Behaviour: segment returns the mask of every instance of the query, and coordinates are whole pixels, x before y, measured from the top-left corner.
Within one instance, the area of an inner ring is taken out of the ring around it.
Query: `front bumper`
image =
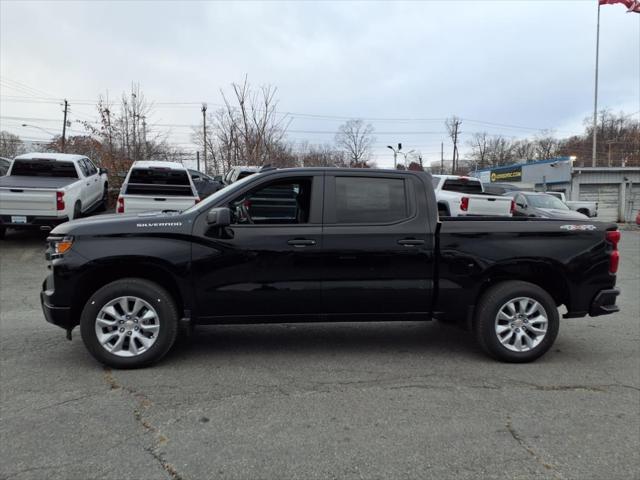
[[[620,290],[616,288],[610,289],[602,290],[594,297],[589,310],[589,315],[593,317],[603,315],[615,313],[619,311],[619,308],[616,304],[616,297],[620,294]]]
[[[62,217],[46,216],[33,216],[25,215],[26,219],[26,223],[13,223],[10,215],[0,215],[0,227],[18,229],[29,229],[47,227],[53,228],[58,225],[70,221],[67,216]]]
[[[70,307],[61,307],[52,305],[50,299],[54,292],[54,290],[48,288],[48,284],[52,283],[52,276],[48,276],[43,283],[42,289],[40,296],[41,304],[46,321],[65,329],[69,330],[76,326],[77,322],[72,319]]]

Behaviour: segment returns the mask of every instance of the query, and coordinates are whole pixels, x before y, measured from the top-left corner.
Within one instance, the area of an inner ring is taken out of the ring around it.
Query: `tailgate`
[[[0,214],[5,215],[51,216],[56,214],[56,191],[43,189],[15,188],[5,188],[0,188]]]
[[[511,197],[496,197],[476,195],[469,195],[469,205],[467,215],[498,216],[511,216]]]
[[[183,211],[195,204],[195,198],[192,196],[188,197],[176,196],[154,196],[132,195],[122,195],[124,202],[124,213],[138,213],[151,211],[174,210]]]

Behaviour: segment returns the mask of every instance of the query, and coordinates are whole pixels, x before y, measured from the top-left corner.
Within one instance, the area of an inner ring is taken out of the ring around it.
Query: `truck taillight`
[[[510,211],[511,214],[513,215],[515,213],[516,209],[516,204],[514,200],[511,200]]]
[[[57,211],[61,211],[65,209],[64,194],[64,192],[56,192],[56,209]]]
[[[469,202],[469,198],[467,197],[462,197],[460,201],[460,208],[462,211],[466,211],[468,210]]]
[[[117,202],[117,206],[116,213],[124,213],[124,198],[122,197],[118,197]]]
[[[620,254],[619,256],[618,246],[621,236],[620,231],[615,230],[613,231],[606,231],[606,240],[613,245],[613,251],[611,252],[610,259],[609,272],[613,274],[617,272],[619,264]]]

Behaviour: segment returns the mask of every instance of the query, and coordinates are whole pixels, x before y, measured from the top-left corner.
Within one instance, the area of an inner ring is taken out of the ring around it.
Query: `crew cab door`
[[[417,176],[379,172],[346,172],[327,175],[325,181],[323,240],[324,269],[322,311],[329,316],[370,316],[389,315],[390,320],[406,318],[403,314],[431,312],[434,259],[434,236],[429,227],[427,200],[424,192],[426,187]]]
[[[194,226],[195,241],[192,252],[193,281],[198,303],[197,316],[200,321],[223,322],[245,321],[254,316],[260,321],[282,322],[299,315],[317,314],[320,310],[322,262],[320,251],[322,244],[322,214],[323,172],[306,174],[274,173],[257,182],[252,182],[217,207],[225,206],[231,209],[231,226],[210,228],[206,222],[206,212],[199,216]]]

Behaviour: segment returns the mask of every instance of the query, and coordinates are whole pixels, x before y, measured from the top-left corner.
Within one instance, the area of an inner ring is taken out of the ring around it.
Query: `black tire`
[[[174,301],[170,294],[162,287],[150,281],[136,278],[125,278],[108,284],[96,291],[88,300],[81,315],[80,324],[81,336],[86,347],[94,358],[104,364],[114,368],[137,368],[150,365],[160,360],[171,348],[175,342],[178,329],[178,312]],[[99,343],[95,328],[96,319],[102,307],[110,301],[123,296],[135,296],[149,303],[156,309],[160,326],[158,335],[154,343],[145,351],[136,356],[126,357],[119,356],[109,352]]]
[[[0,227],[0,240],[5,238],[6,231],[6,227]]]
[[[97,209],[97,211],[102,212],[106,211],[108,208],[108,185],[106,184],[105,183],[103,191],[103,195],[99,205]]]
[[[557,307],[552,297],[544,290],[536,285],[522,281],[507,281],[493,286],[483,294],[477,307],[474,322],[474,332],[477,340],[483,350],[489,355],[501,361],[513,363],[521,363],[530,362],[537,359],[549,350],[555,341],[559,328],[559,316]],[[536,301],[544,308],[547,318],[547,332],[540,342],[528,351],[513,351],[502,344],[496,332],[496,318],[501,309],[511,300],[521,297],[527,297]]]
[[[81,218],[82,212],[81,208],[81,204],[79,201],[77,201],[74,206],[73,215],[72,221],[73,220]]]
[[[590,217],[589,211],[585,209],[578,209],[577,211],[582,214],[588,217]]]

